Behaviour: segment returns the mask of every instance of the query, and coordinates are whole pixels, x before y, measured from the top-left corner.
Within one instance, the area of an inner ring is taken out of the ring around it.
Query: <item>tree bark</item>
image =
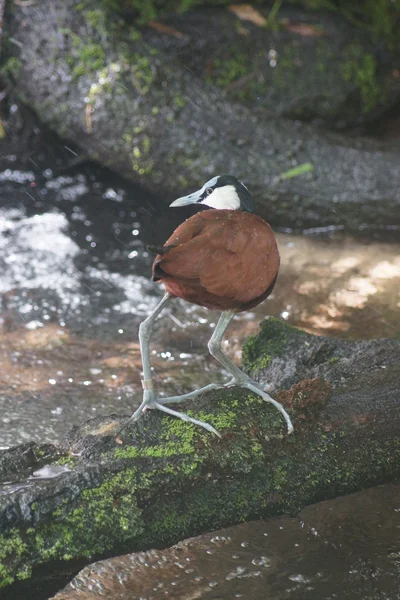
[[[288,437],[280,413],[260,399],[239,388],[217,390],[182,407],[196,417],[212,423],[220,432],[222,439],[184,422],[151,410],[136,424],[129,427],[115,440],[115,433],[123,418],[116,416],[94,419],[72,429],[63,441],[53,445],[26,444],[0,452],[0,574],[2,587],[32,575],[32,568],[45,564],[47,573],[74,569],[73,559],[81,559],[77,569],[90,559],[157,547],[166,547],[184,538],[248,520],[295,511],[311,503],[349,493],[388,481],[400,475],[400,413],[399,409],[400,343],[389,340],[366,342],[346,342],[308,335],[273,319],[263,322],[260,334],[247,342],[244,352],[245,364],[257,377],[268,381],[275,391],[275,397],[285,403],[294,421],[295,433]]]
[[[18,5],[10,3],[6,26],[10,41],[7,50],[21,62],[14,74],[19,95],[37,112],[41,120],[81,152],[151,190],[164,193],[169,197],[180,195],[201,185],[207,178],[219,173],[233,173],[244,179],[256,197],[260,213],[276,225],[295,228],[336,226],[355,232],[365,225],[372,228],[400,225],[400,161],[398,147],[389,148],[372,141],[348,139],[343,136],[316,132],[312,127],[281,119],[263,118],[243,106],[230,103],[222,91],[198,79],[182,65],[170,60],[167,52],[158,51],[143,39],[135,39],[136,31],[129,36],[119,23],[114,22],[93,2],[88,1],[83,9],[80,0],[67,0],[57,3],[45,0],[39,3]],[[312,170],[296,176],[291,169],[305,164]]]

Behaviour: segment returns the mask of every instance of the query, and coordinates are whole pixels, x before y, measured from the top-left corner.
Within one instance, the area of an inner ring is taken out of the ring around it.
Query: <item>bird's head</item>
[[[204,184],[200,190],[178,199],[171,203],[170,207],[180,207],[192,204],[196,204],[217,209],[221,209],[240,210],[250,212],[254,212],[255,208],[254,201],[252,196],[244,184],[235,177],[230,175],[223,175],[214,177]]]

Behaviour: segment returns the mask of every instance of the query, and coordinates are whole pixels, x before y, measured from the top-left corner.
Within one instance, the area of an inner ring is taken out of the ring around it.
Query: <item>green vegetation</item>
[[[267,5],[269,9],[266,27],[277,27],[280,8],[286,4],[295,4],[303,6],[310,10],[326,10],[340,14],[350,22],[366,32],[374,42],[384,40],[388,46],[398,45],[399,37],[396,28],[397,17],[395,12],[400,10],[400,0],[364,0],[360,2],[355,2],[348,0],[339,3],[332,0],[274,0],[271,9],[271,0],[255,0],[254,5]],[[101,0],[101,5],[124,16],[128,19],[133,17],[138,24],[144,24],[150,21],[159,19],[171,12],[184,12],[199,6],[212,4],[224,6],[232,4],[232,0],[187,0],[172,0],[166,4],[163,0],[149,0],[145,2],[138,0]]]
[[[15,57],[9,57],[0,68],[0,75],[7,77],[12,77],[10,78],[16,79],[18,76],[23,64],[19,58]]]
[[[280,9],[283,3],[283,0],[274,0],[274,2],[269,13],[265,26],[266,28],[271,29],[275,29],[279,26],[279,22],[277,20],[277,16]]]
[[[242,361],[247,370],[254,371],[265,369],[270,363],[274,356],[280,356],[284,353],[288,339],[292,335],[305,335],[303,332],[284,323],[278,319],[270,317],[262,322],[260,331],[257,335],[248,337],[243,346],[242,353]]]
[[[99,487],[83,491],[78,506],[72,508],[64,502],[54,511],[51,521],[41,527],[29,528],[23,533],[14,528],[7,534],[0,537],[0,587],[10,584],[16,578],[26,578],[30,576],[32,564],[45,562],[54,559],[68,560],[80,556],[88,557],[93,554],[104,552],[118,543],[122,543],[140,530],[140,511],[136,509],[135,496],[137,477],[135,469],[127,469],[110,478]],[[30,510],[35,511],[33,504]]]
[[[348,49],[348,60],[342,66],[342,70],[343,78],[347,81],[355,81],[361,97],[361,104],[363,112],[367,113],[374,109],[382,95],[383,91],[377,80],[377,63],[376,59],[372,54],[364,52],[360,44],[354,43]]]
[[[147,94],[153,82],[154,75],[151,67],[151,63],[148,57],[136,53],[131,57],[132,73],[132,79],[135,87],[140,94],[143,95]]]
[[[76,79],[89,73],[93,73],[105,67],[105,54],[101,44],[89,43],[83,40],[69,29],[63,29],[62,32],[66,37],[72,39],[71,47],[66,59],[67,63],[71,67],[73,79]]]
[[[284,180],[299,176],[305,173],[311,172],[313,170],[313,166],[312,164],[308,162],[309,163],[304,163],[295,167],[284,172],[279,175],[280,179]]]
[[[214,73],[207,78],[209,82],[212,82],[221,87],[225,87],[241,77],[245,76],[249,72],[250,66],[250,62],[249,57],[242,52],[236,52],[229,55],[233,57],[228,59],[220,58],[213,59],[212,67]]]

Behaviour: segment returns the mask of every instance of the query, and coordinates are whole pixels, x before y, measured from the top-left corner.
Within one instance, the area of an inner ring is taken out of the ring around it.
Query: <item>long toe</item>
[[[158,398],[157,401],[158,404],[164,404],[185,402],[186,401],[195,398],[204,393],[223,387],[223,386],[216,384],[212,383],[203,387],[188,393],[182,395],[163,398]]]
[[[167,407],[162,404],[156,403],[154,407],[166,413],[176,417],[184,421],[189,422],[201,427],[214,434],[221,438],[221,436],[217,430],[211,425],[205,422],[196,419],[191,417],[185,413],[179,412],[174,410]]]
[[[277,409],[283,416],[285,420],[287,427],[288,434],[291,434],[294,430],[294,428],[289,415],[285,409],[280,403],[275,400],[266,392],[262,390],[256,385],[252,382],[250,383],[246,383],[240,384],[243,386],[257,394],[261,397],[267,402],[273,404]]]

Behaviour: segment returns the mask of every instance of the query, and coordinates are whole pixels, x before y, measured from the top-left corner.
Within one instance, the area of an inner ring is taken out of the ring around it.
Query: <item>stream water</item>
[[[96,167],[84,166],[62,173],[47,169],[22,170],[9,166],[0,175],[0,448],[30,440],[53,441],[60,438],[70,427],[94,415],[131,412],[140,401],[140,359],[137,336],[138,325],[162,295],[161,287],[150,281],[151,259],[145,244],[162,244],[176,225],[190,214],[190,210],[167,209],[168,203],[131,186]],[[175,575],[168,571],[162,575],[155,571],[147,590],[123,596],[108,594],[104,598],[174,598],[247,599],[326,598],[399,599],[400,535],[398,487],[391,495],[394,504],[388,507],[386,494],[377,494],[371,504],[369,491],[361,494],[358,503],[360,516],[350,514],[341,535],[337,539],[335,509],[323,512],[325,533],[315,545],[311,524],[306,537],[314,543],[312,552],[300,553],[306,535],[300,519],[242,525],[220,535],[230,541],[215,545],[210,536],[199,541],[203,558],[206,575],[190,575],[175,585]],[[273,314],[313,333],[355,339],[387,336],[400,338],[400,241],[356,240],[331,231],[323,236],[311,231],[303,235],[284,232],[277,234],[283,266],[273,295],[254,311],[238,315],[229,328],[224,349],[239,364],[243,339],[257,331],[261,319]],[[225,381],[226,375],[208,354],[206,345],[219,314],[175,300],[158,320],[152,344],[155,378],[160,394],[178,394],[211,381]],[[74,591],[77,598],[95,597]],[[376,549],[373,530],[380,541]]]

